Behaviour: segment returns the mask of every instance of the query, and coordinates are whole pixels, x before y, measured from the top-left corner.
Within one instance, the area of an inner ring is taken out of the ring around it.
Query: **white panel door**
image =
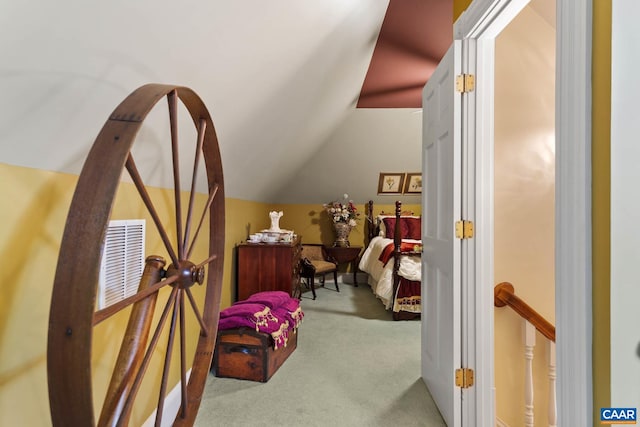
[[[461,367],[461,314],[460,310],[461,264],[461,243],[455,236],[455,221],[461,218],[461,100],[454,87],[455,75],[460,74],[462,53],[460,40],[454,42],[423,90],[423,219],[422,296],[422,376],[448,427],[461,426],[461,389],[455,386],[455,369]]]

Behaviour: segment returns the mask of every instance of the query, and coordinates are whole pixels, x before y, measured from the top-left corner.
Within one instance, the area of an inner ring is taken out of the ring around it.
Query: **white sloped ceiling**
[[[116,105],[138,86],[149,82],[188,85],[200,95],[211,112],[220,141],[227,197],[278,203],[314,203],[349,192],[358,203],[375,196],[378,172],[392,171],[420,171],[420,120],[414,109],[355,109],[388,2],[379,0],[324,0],[319,2],[244,0],[183,1],[154,0],[101,2],[28,0],[19,2],[0,1],[0,24],[3,35],[0,39],[0,114],[0,161],[8,164],[77,174],[94,139]],[[167,166],[154,167],[162,171],[146,181],[148,185],[171,187],[169,151],[162,149]],[[166,132],[154,129],[151,117],[148,128],[140,135],[151,140],[149,155]],[[137,162],[151,161],[152,156],[142,155]],[[403,148],[403,154],[395,154],[393,147]]]

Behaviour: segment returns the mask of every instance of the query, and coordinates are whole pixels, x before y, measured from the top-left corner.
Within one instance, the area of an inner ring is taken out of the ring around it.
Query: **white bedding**
[[[383,303],[386,309],[390,309],[393,301],[393,258],[388,261],[384,267],[379,258],[382,252],[387,245],[393,243],[393,239],[388,239],[376,235],[371,241],[362,256],[359,263],[359,269],[369,274],[368,282],[374,293]],[[410,256],[402,256],[400,262],[399,275],[409,280],[416,281],[421,281],[421,261],[420,257]],[[419,241],[405,239],[404,242],[413,242],[419,244]]]

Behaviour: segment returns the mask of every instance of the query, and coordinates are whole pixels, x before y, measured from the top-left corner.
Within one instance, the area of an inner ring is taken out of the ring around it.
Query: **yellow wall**
[[[0,288],[0,425],[10,426],[14,425],[45,426],[50,425],[46,376],[46,349],[49,305],[58,252],[67,211],[76,181],[76,177],[22,168],[0,165],[0,198],[4,201],[0,210],[0,247],[5,273]]]
[[[51,424],[49,413],[46,368],[46,352],[49,305],[60,243],[68,210],[77,180],[77,176],[0,164],[0,196],[5,202],[0,210],[0,250],[4,258],[6,280],[2,281],[0,297],[0,425],[47,426]],[[229,306],[235,297],[232,284],[235,279],[233,250],[235,243],[245,239],[246,227],[263,227],[268,210],[265,204],[226,199],[226,237],[222,303],[223,307]],[[96,400],[103,395],[120,337],[117,331],[124,329],[125,316],[119,315],[94,329],[94,375]],[[131,184],[125,184],[119,189],[112,215],[112,219],[147,218],[147,254],[165,252],[143,206],[130,200],[139,200]],[[170,190],[149,189],[160,216],[168,215],[172,198]],[[208,230],[205,223],[193,256],[194,260],[204,260],[207,255]],[[141,421],[155,405],[153,401],[134,412],[134,420]],[[204,195],[199,195],[195,205],[202,211],[205,201]],[[197,286],[192,289],[197,299],[202,297],[203,288]],[[160,372],[159,360],[152,363],[151,372]],[[157,353],[163,353],[166,340],[162,340]]]
[[[454,0],[453,3],[453,22],[455,22],[458,18],[469,6],[472,2],[474,0]]]
[[[49,305],[60,243],[68,210],[77,180],[77,176],[0,164],[0,198],[5,202],[0,210],[0,252],[3,256],[5,276],[0,288],[0,425],[50,426],[46,369],[46,352]],[[235,299],[235,246],[253,232],[270,227],[269,210],[282,210],[284,214],[280,222],[281,228],[293,230],[303,237],[303,242],[331,244],[333,237],[329,219],[323,213],[321,205],[283,205],[259,203],[226,198],[225,254],[221,308],[228,307]],[[100,398],[108,381],[109,368],[121,337],[114,331],[123,329],[126,315],[98,325],[93,334],[107,338],[94,341],[96,398]],[[130,184],[124,184],[119,188],[111,219],[147,218],[147,253],[165,253],[144,207],[139,203],[130,203],[139,198]],[[160,215],[170,217],[172,194],[171,190],[149,189]],[[353,245],[362,245],[364,237],[364,205],[357,205],[363,216],[350,238]],[[207,230],[203,228],[193,260],[204,259],[206,255]],[[150,402],[133,416],[144,420],[149,409],[155,407],[155,402]],[[393,205],[376,205],[375,210],[393,211]],[[204,195],[199,195],[196,205],[202,209],[205,202]],[[405,206],[419,214],[419,205]],[[157,371],[160,367],[155,361],[150,370]],[[201,292],[196,285],[194,293]],[[162,343],[159,352],[164,350]]]
[[[610,337],[610,255],[611,251],[610,240],[610,198],[611,190],[610,167],[611,89],[611,0],[593,1],[593,6],[592,115],[592,228],[593,320],[593,361],[593,414],[594,426],[598,425],[600,407],[610,407],[611,386]]]
[[[334,241],[334,234],[331,220],[323,209],[322,204],[292,204],[288,205],[272,204],[267,210],[283,211],[283,216],[280,221],[280,228],[288,230],[292,230],[298,235],[302,237],[302,243],[321,243],[325,245],[331,245]],[[360,213],[357,226],[353,228],[349,236],[350,246],[366,246],[365,204],[355,203],[356,209]],[[374,204],[374,213],[384,212],[391,213],[395,212],[395,204]],[[421,206],[414,204],[405,204],[402,209],[412,212],[418,216],[421,212]],[[350,271],[350,265],[344,264],[339,267],[341,272]],[[268,228],[268,214],[264,212],[265,224],[264,228]]]
[[[68,210],[77,179],[76,176],[4,165],[0,165],[0,197],[7,202],[0,213],[0,242],[10,280],[3,281],[0,305],[0,425],[50,425],[46,376],[46,351],[49,305],[60,243]],[[94,400],[99,403],[103,398],[128,316],[123,312],[94,328],[93,357]],[[131,184],[123,184],[118,191],[112,214],[112,219],[143,218],[147,220],[147,254],[165,254],[157,233],[153,233],[153,225],[142,204],[131,200],[140,200]],[[160,217],[167,217],[171,207],[167,191],[149,188]],[[131,417],[134,424],[140,424],[155,407],[155,402],[140,400]],[[208,230],[206,224],[194,253],[194,259],[206,259]],[[161,356],[166,349],[166,338],[161,340],[148,372],[161,372]],[[159,384],[160,374],[153,380],[144,382],[139,395],[148,395]],[[187,354],[193,354],[196,336],[187,341]],[[203,299],[203,289],[195,287],[193,292],[197,302]],[[176,363],[168,383],[176,383],[178,376]],[[187,315],[188,330],[193,330],[195,319]],[[203,209],[205,201],[202,195],[195,205]],[[159,299],[157,308],[164,307]]]
[[[295,231],[298,235],[302,236],[303,243],[321,243],[328,245],[333,244],[334,238],[331,220],[323,209],[322,204],[306,205],[301,204],[287,205],[280,205],[274,204],[269,207],[270,210],[283,211],[283,216],[280,221],[281,228]],[[349,239],[351,246],[364,246],[366,237],[365,218],[365,204],[361,204],[355,203],[356,208],[360,214],[357,226],[352,229]],[[395,210],[395,204],[374,204],[374,213],[385,212],[393,213]],[[408,210],[419,216],[421,210],[421,206],[417,204],[407,204],[403,206],[403,210]]]

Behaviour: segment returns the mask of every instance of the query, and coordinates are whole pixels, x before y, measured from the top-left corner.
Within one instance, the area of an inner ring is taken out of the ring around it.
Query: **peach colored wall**
[[[495,284],[506,281],[514,285],[517,294],[550,322],[555,324],[554,235],[555,133],[555,30],[528,6],[514,20],[496,39],[495,110]],[[508,308],[495,308],[495,357],[496,415],[512,427],[523,425],[524,395],[524,353],[522,341],[523,322],[517,314]],[[546,346],[548,342],[538,332],[534,356],[534,373],[535,419],[540,422],[546,419],[548,394]]]

